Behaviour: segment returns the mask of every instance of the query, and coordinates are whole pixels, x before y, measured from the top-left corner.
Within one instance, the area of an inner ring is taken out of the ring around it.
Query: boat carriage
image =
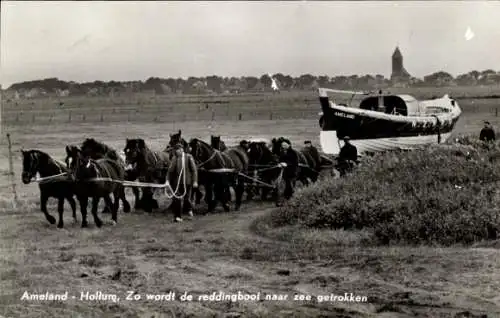
[[[461,110],[457,102],[446,94],[440,98],[428,100],[418,100],[410,95],[403,95],[385,94],[380,91],[376,93],[356,92],[323,88],[319,88],[319,98],[322,111],[320,115],[319,124],[321,128],[320,137],[321,146],[324,153],[334,155],[338,154],[343,143],[343,137],[349,136],[352,144],[357,147],[358,153],[375,152],[399,149],[411,149],[426,145],[445,142],[451,135],[461,114]],[[328,93],[351,94],[351,98],[347,104],[337,104],[329,98]],[[353,99],[357,96],[363,96],[359,106],[353,105]]]

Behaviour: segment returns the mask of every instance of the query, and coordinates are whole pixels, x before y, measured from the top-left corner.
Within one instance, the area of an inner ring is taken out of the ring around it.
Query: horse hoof
[[[123,212],[126,213],[132,212],[131,211],[131,210],[130,206],[126,206],[123,208]]]
[[[83,221],[81,227],[83,228],[87,228],[88,227],[88,223],[87,222],[83,223]]]
[[[52,223],[52,225],[56,223],[56,219],[52,216],[47,216],[47,220],[51,225]]]
[[[57,226],[58,229],[62,229],[64,227],[63,223],[59,223]]]

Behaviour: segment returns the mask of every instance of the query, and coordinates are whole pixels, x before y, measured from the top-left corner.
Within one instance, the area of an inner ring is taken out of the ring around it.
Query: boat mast
[[[379,90],[378,95],[378,102],[377,109],[379,110],[384,106],[383,95],[382,90]]]

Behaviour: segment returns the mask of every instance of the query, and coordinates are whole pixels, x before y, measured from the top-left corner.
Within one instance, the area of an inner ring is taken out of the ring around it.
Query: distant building
[[[392,56],[392,68],[391,81],[393,85],[402,86],[400,85],[405,85],[409,84],[412,78],[412,76],[408,73],[404,67],[403,62],[403,57],[401,52],[397,46]]]

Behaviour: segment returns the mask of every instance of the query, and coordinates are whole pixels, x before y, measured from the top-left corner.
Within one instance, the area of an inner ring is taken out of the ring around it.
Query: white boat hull
[[[405,149],[412,149],[424,146],[438,143],[438,134],[433,135],[412,136],[404,137],[385,138],[367,139],[358,139],[349,141],[357,148],[359,154],[367,152],[378,152],[390,150]],[[336,131],[320,131],[320,141],[323,153],[333,155],[338,155],[342,146],[343,146],[344,142],[338,139]],[[446,133],[442,133],[440,142],[442,143],[449,139],[453,133],[450,132]]]

